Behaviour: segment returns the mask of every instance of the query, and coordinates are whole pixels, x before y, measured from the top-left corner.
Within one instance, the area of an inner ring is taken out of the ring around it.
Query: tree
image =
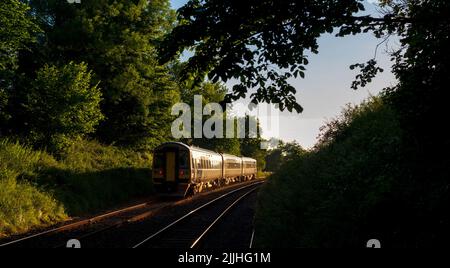
[[[179,100],[177,84],[165,66],[160,66],[156,59],[157,53],[154,47],[163,34],[172,26],[174,14],[170,8],[168,0],[134,0],[130,1],[120,0],[83,0],[81,5],[69,4],[65,1],[53,0],[31,0],[30,4],[46,34],[43,42],[29,55],[23,57],[21,66],[25,71],[31,63],[36,63],[37,68],[47,62],[62,64],[71,61],[88,63],[93,72],[93,81],[98,82],[103,94],[102,110],[106,117],[99,127],[98,134],[102,141],[127,145],[150,146],[167,139],[170,132],[170,107]],[[32,66],[28,73],[32,73],[36,67]]]
[[[201,95],[203,100],[203,105],[210,103],[219,103],[223,101],[227,92],[227,88],[223,84],[219,83],[204,82],[198,87],[191,88],[187,87],[180,86],[181,96],[182,101],[191,105],[192,107],[194,104],[194,99],[195,95]]]
[[[354,14],[364,10],[363,0],[302,1],[292,0],[271,1],[273,0],[230,1],[216,0],[192,0],[179,10],[179,24],[165,40],[161,47],[161,61],[165,62],[177,56],[187,49],[195,50],[195,54],[189,61],[183,73],[185,79],[196,78],[199,83],[207,74],[212,81],[221,80],[225,82],[232,78],[238,79],[241,83],[233,87],[233,91],[226,99],[230,101],[245,97],[250,89],[257,89],[250,96],[254,103],[264,102],[280,103],[280,109],[301,112],[302,108],[297,102],[295,97],[296,89],[287,82],[292,77],[305,77],[305,67],[308,63],[306,52],[319,53],[317,39],[324,33],[332,33],[335,28],[340,28],[339,35],[354,34],[375,29],[379,25],[386,25],[390,31],[392,27],[409,22],[400,13],[398,17],[388,14],[382,18],[374,18],[367,16],[358,17]]]
[[[266,162],[266,170],[270,172],[276,172],[280,171],[281,166],[288,161],[291,161],[297,158],[297,157],[305,155],[307,152],[302,146],[295,142],[287,143],[280,141],[278,147],[270,150],[267,154],[265,158]]]
[[[58,151],[68,145],[75,139],[94,132],[99,123],[104,117],[100,111],[101,93],[99,87],[91,85],[91,73],[88,69],[86,64],[78,64],[71,63],[60,68],[53,66],[45,66],[38,71],[36,80],[33,83],[26,95],[26,100],[23,106],[24,110],[24,135],[38,145],[44,146],[49,145],[52,151]]]
[[[404,217],[404,223],[413,221],[424,230],[431,230],[433,235],[423,236],[421,244],[438,246],[444,245],[450,236],[447,227],[450,223],[450,218],[447,212],[450,208],[449,168],[450,158],[448,154],[450,147],[450,138],[444,128],[448,119],[448,107],[450,75],[450,57],[448,50],[450,43],[450,2],[441,0],[430,1],[386,1],[386,8],[393,14],[404,14],[418,21],[409,27],[402,28],[398,33],[401,37],[402,48],[393,55],[396,62],[393,69],[399,81],[398,85],[389,89],[385,97],[399,115],[402,127],[406,134],[404,138],[405,147],[402,160],[403,176],[398,184],[403,186],[401,190],[408,206],[415,208],[413,216]]]
[[[222,122],[223,126],[223,138],[218,137],[210,139],[205,137],[199,138],[195,138],[194,128],[191,129],[191,139],[182,139],[181,142],[203,148],[222,153],[226,153],[236,155],[241,155],[240,147],[240,143],[237,135],[230,138],[226,138],[226,133],[227,119],[229,116],[224,109],[222,116],[214,114],[207,116],[202,115],[202,126],[204,126],[205,122],[210,119],[216,117],[218,121]],[[180,82],[181,95],[183,102],[189,104],[192,112],[195,112],[194,103],[194,97],[198,95],[202,96],[202,108],[204,109],[206,105],[214,103],[217,104],[223,101],[227,91],[227,89],[222,83],[217,83],[205,82],[198,86],[194,87],[187,87],[185,83]],[[234,121],[235,128],[235,135],[237,129],[236,130],[237,123]],[[215,130],[218,126],[214,125]],[[192,126],[193,124],[193,116],[192,118]]]
[[[18,0],[3,0],[0,3],[0,71],[4,71],[16,67],[17,55],[19,50],[27,48],[29,44],[35,40],[34,34],[40,30],[28,14],[29,8],[26,4],[22,3]]]
[[[6,112],[6,107],[8,102],[14,76],[14,72],[17,67],[17,56],[19,51],[28,48],[30,43],[34,42],[35,38],[34,34],[40,30],[28,14],[29,7],[17,0],[2,0],[0,3],[0,135],[5,129],[6,122],[10,119],[11,115]]]
[[[259,120],[255,117],[250,116],[246,114],[245,118],[245,135],[243,139],[240,139],[241,154],[244,156],[253,158],[258,161],[258,170],[265,170],[266,162],[265,158],[267,151],[260,148],[263,141],[262,134],[262,130]],[[256,129],[255,129],[251,126],[256,126]]]

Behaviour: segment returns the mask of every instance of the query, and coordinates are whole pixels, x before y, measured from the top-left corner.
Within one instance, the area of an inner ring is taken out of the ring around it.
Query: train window
[[[180,152],[179,157],[179,165],[181,169],[185,169],[189,168],[189,164],[188,153],[183,151],[184,152]]]
[[[155,153],[154,160],[154,168],[157,169],[162,169],[164,165],[164,154],[162,153],[157,153],[156,155]]]

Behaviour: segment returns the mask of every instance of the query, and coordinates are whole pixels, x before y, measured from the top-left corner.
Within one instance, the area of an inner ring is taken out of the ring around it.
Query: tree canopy
[[[214,81],[221,80],[225,82],[233,78],[239,80],[240,84],[234,86],[232,92],[226,97],[229,102],[246,96],[249,90],[253,90],[250,96],[253,102],[279,103],[282,110],[286,109],[299,112],[303,110],[295,99],[296,89],[288,83],[291,77],[305,77],[306,66],[309,62],[306,52],[319,53],[319,48],[317,40],[324,33],[332,33],[337,28],[340,36],[372,30],[376,31],[380,27],[388,31],[394,29],[396,25],[407,23],[408,19],[400,14],[387,14],[382,18],[375,18],[368,16],[357,16],[359,11],[364,11],[363,0],[334,0],[326,1],[318,0],[308,1],[286,0],[275,1],[269,0],[230,1],[214,0],[191,0],[179,10],[179,24],[162,44],[161,61],[165,62],[175,57],[188,48],[195,52],[184,72],[184,78],[202,81],[206,75]]]
[[[18,51],[27,47],[35,38],[34,34],[39,30],[37,26],[28,14],[29,6],[18,0],[3,0],[0,3],[0,72],[14,67],[16,63]]]
[[[120,1],[100,0],[83,0],[82,4],[77,5],[58,0],[26,0],[31,9],[30,14],[43,30],[37,37],[38,42],[30,47],[29,51],[21,50],[19,54],[19,70],[16,74],[13,97],[14,101],[10,106],[17,113],[23,103],[22,92],[26,90],[39,69],[48,64],[59,66],[65,65],[70,62],[87,64],[87,68],[92,72],[92,83],[100,88],[104,99],[101,104],[101,110],[105,118],[97,128],[95,135],[103,142],[150,147],[169,138],[171,117],[169,108],[180,99],[179,88],[176,80],[170,73],[168,66],[158,64],[155,46],[158,40],[172,28],[175,17],[168,0],[149,1],[145,0]]]
[[[31,16],[29,16],[29,6],[17,0],[2,0],[0,3],[0,135],[2,132],[2,126],[11,116],[5,111],[9,100],[9,92],[11,89],[14,72],[17,67],[18,54],[20,50],[27,49],[32,42],[35,41],[35,34],[40,30],[34,22]]]

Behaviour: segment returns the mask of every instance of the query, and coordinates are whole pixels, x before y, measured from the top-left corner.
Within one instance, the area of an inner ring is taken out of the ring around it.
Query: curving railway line
[[[261,186],[264,181],[253,181],[244,183],[235,184],[209,192],[201,194],[191,199],[175,201],[169,201],[159,198],[155,198],[148,202],[113,211],[87,219],[37,233],[0,244],[0,248],[67,248],[67,242],[75,239],[81,242],[82,247],[111,247],[112,241],[118,244],[114,247],[125,247],[140,248],[144,247],[157,248],[196,248],[202,245],[203,241],[215,232],[215,227],[226,218],[228,214]],[[176,219],[170,218],[174,211],[179,211],[182,215]],[[161,218],[151,222],[152,218],[157,218],[158,214]],[[135,237],[130,233],[138,233]],[[115,237],[123,237],[118,239]]]
[[[263,182],[256,182],[232,191],[222,195],[213,200],[202,205],[180,217],[133,246],[133,248],[149,247],[154,248],[188,248],[193,249],[198,247],[206,237],[214,231],[215,226],[226,218],[227,214],[248,196],[258,190]]]

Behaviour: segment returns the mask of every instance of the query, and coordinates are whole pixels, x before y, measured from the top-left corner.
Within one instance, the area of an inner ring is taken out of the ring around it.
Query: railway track
[[[160,212],[164,214],[165,208],[176,207],[181,203],[186,202],[183,200],[178,202],[172,201],[163,201],[155,199],[150,202],[143,203],[107,213],[52,229],[0,244],[0,248],[4,247],[19,248],[63,248],[67,247],[67,241],[75,239],[82,242],[86,240],[95,240],[103,235],[108,235],[108,231],[115,232],[121,229],[120,227],[130,225],[134,223],[140,222]],[[228,192],[190,212],[193,214],[213,205],[224,199],[233,197],[243,191],[262,184],[262,182],[253,182],[241,187],[239,184],[220,189],[217,189],[217,193],[213,191],[205,194],[201,194],[197,197],[201,199],[209,194],[215,195],[224,190]],[[223,213],[222,218],[227,213]],[[257,189],[251,189],[252,192]]]
[[[162,202],[155,199],[154,200],[136,205],[112,211],[93,217],[44,231],[33,234],[0,244],[0,248],[9,247],[44,247],[48,248],[57,247],[66,247],[67,241],[74,237],[81,238],[89,237],[116,227],[129,222],[138,221],[150,216],[152,212],[170,205],[172,202]]]
[[[258,182],[242,187],[222,195],[200,206],[162,228],[135,245],[132,248],[189,248],[194,249],[201,246],[202,241],[210,235],[218,224],[223,221],[230,212],[233,209],[247,197],[258,189],[263,182]]]

